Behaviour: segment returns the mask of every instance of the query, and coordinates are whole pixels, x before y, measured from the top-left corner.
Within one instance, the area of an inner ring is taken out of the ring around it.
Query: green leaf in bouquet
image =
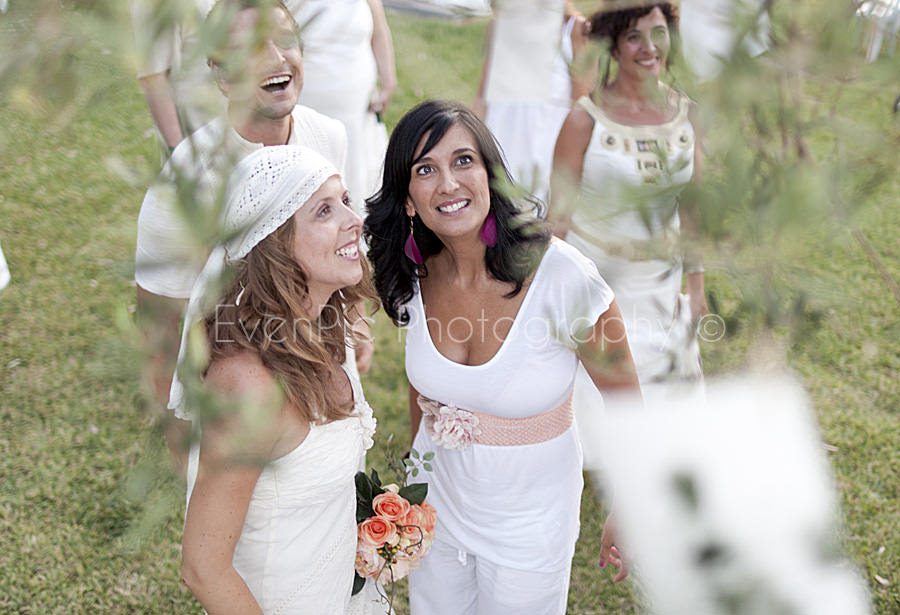
[[[376,470],[373,468],[371,471],[371,480],[374,486],[377,487],[381,487],[382,484],[379,476]]]
[[[354,578],[352,590],[351,595],[355,595],[360,592],[366,583],[366,579],[360,576],[358,573],[354,572]]]
[[[358,524],[375,515],[371,500],[367,501],[362,499],[358,496],[357,500],[356,519],[357,524]]]
[[[404,498],[412,505],[422,504],[427,496],[428,489],[428,485],[424,483],[415,483],[402,487],[399,491],[399,495]]]
[[[356,518],[357,524],[374,515],[374,511],[372,505],[372,501],[375,495],[372,484],[368,476],[362,472],[358,472],[355,477],[357,501]]]
[[[374,496],[372,483],[367,475],[363,472],[358,472],[355,476],[355,481],[358,500],[363,501],[371,502]]]

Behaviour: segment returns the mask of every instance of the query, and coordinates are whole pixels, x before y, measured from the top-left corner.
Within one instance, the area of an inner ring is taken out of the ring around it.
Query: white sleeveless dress
[[[286,4],[301,27],[303,43],[304,82],[299,102],[343,123],[347,131],[348,151],[344,179],[355,209],[360,215],[365,216],[364,199],[375,193],[380,186],[380,178],[387,141],[386,127],[368,107],[377,85],[377,67],[371,44],[374,26],[371,10],[366,0],[288,0]]]
[[[700,374],[699,346],[690,336],[691,318],[688,297],[681,294],[682,276],[681,258],[673,250],[679,231],[678,196],[692,178],[695,134],[689,118],[689,98],[678,93],[677,112],[671,120],[659,125],[628,126],[615,122],[586,96],[575,103],[593,117],[594,125],[583,163],[580,200],[573,214],[567,240],[595,263],[600,273],[616,294],[645,400],[651,403],[668,399],[672,394],[697,393]],[[579,376],[574,403],[577,417],[603,406],[588,375],[582,370]],[[586,464],[591,465],[594,452],[584,443]],[[662,250],[664,254],[643,252],[648,248]]]
[[[573,58],[571,35],[575,21],[572,17],[561,27],[564,3],[556,0],[532,0],[528,2],[501,3],[495,13],[495,28],[485,96],[486,108],[485,123],[500,144],[513,179],[527,191],[544,201],[548,200],[553,153],[557,137],[572,104],[569,66]]]
[[[372,583],[368,582],[362,592],[351,598],[357,539],[355,473],[364,468],[366,450],[372,446],[375,424],[372,409],[365,400],[360,382],[353,372],[344,367],[353,389],[355,403],[352,417],[312,427],[303,442],[290,452],[270,462],[263,470],[256,484],[233,559],[234,567],[246,583],[266,615],[365,615],[386,612]],[[188,502],[197,474],[200,447],[193,447],[188,466]]]

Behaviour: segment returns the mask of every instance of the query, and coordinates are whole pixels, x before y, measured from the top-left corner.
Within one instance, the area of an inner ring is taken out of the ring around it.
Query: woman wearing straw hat
[[[191,294],[170,404],[177,413],[191,417],[202,427],[199,445],[193,448],[188,470],[188,504],[184,532],[182,578],[209,613],[364,613],[375,606],[365,591],[351,600],[356,543],[354,474],[363,466],[365,451],[371,446],[375,422],[356,375],[344,367],[348,313],[357,302],[370,296],[366,266],[358,251],[362,227],[336,169],[315,151],[297,146],[276,146],[259,149],[239,163],[232,174],[222,225],[224,240],[211,254]],[[193,350],[206,344],[210,350],[209,366]]]

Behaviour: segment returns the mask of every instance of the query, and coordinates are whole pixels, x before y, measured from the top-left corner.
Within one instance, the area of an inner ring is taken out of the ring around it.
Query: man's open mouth
[[[270,77],[263,81],[260,85],[261,88],[271,93],[283,92],[288,86],[292,80],[291,76],[286,74]]]

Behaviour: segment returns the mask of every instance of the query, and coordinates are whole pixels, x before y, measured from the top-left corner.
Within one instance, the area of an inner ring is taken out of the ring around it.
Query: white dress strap
[[[365,401],[361,381],[354,371],[350,368],[346,362],[340,365],[347,376],[351,386],[354,402],[354,406],[357,406]]]
[[[569,17],[564,25],[560,41],[560,53],[567,64],[571,64],[574,58],[573,46],[571,37],[577,20],[575,15]]]
[[[580,107],[590,115],[595,122],[602,121],[604,116],[603,116],[602,112],[589,96],[582,96],[577,100],[575,104]]]

